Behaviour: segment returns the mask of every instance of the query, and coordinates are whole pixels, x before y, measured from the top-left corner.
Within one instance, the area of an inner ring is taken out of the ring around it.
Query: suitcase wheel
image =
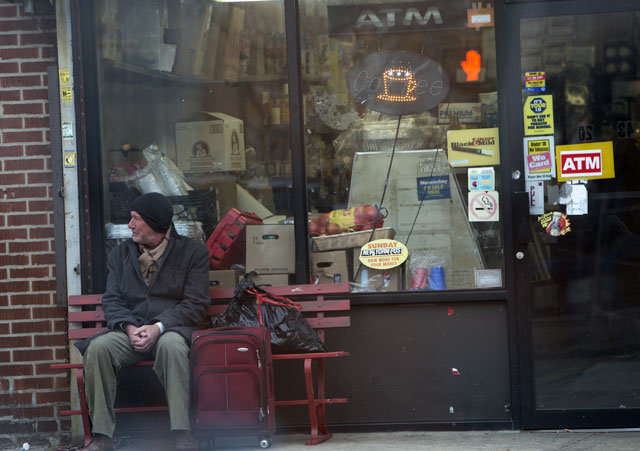
[[[260,448],[265,449],[270,447],[272,443],[271,437],[267,436],[264,436],[259,438],[259,444]]]
[[[198,446],[200,450],[204,451],[209,450],[215,448],[215,443],[214,439],[207,439],[202,438],[198,439]]]

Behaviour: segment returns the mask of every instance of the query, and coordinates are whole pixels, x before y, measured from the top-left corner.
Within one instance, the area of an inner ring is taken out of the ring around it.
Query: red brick
[[[29,256],[25,255],[0,255],[0,266],[25,266],[29,264]]]
[[[26,241],[22,242],[18,241],[9,243],[9,253],[22,253],[41,252],[45,252],[49,251],[49,241]]]
[[[10,226],[35,225],[48,225],[48,215],[42,214],[31,214],[23,215],[15,214],[7,217],[7,225]]]
[[[36,378],[15,378],[13,382],[14,386],[14,390],[18,391],[25,390],[50,389],[54,388],[54,382],[53,378],[49,377],[40,377]]]
[[[29,309],[21,308],[17,308],[13,309],[3,309],[2,314],[3,320],[9,321],[13,320],[17,320],[32,319]],[[0,341],[0,347],[12,347],[12,345],[6,345],[8,339],[10,338],[4,337]],[[31,343],[31,337],[18,337],[21,338],[29,338],[28,342]]]
[[[54,332],[66,332],[67,330],[67,324],[66,320],[55,320],[54,318]]]
[[[5,129],[3,130],[12,129],[19,129],[23,128],[22,125],[22,118],[16,117],[10,117],[8,118],[0,118],[0,129]],[[33,127],[31,128],[35,128],[37,127]]]
[[[20,292],[29,292],[29,282],[25,281],[13,281],[11,282],[0,282],[0,291],[5,293]],[[4,312],[3,317],[4,319]]]
[[[0,363],[10,363],[11,361],[11,352],[9,351],[0,351]],[[7,404],[0,401],[0,405]]]
[[[40,53],[38,48],[34,47],[32,48],[0,48],[0,59],[7,60],[37,59]],[[6,87],[13,86],[40,86],[41,82],[40,77],[32,77],[37,79],[38,84],[13,84],[13,81],[4,83],[4,79],[0,82],[0,86]],[[2,27],[2,22],[0,22],[0,31]],[[21,79],[25,77],[17,77]],[[23,81],[19,83],[25,83]]]
[[[18,73],[19,69],[19,63],[17,62],[1,62],[0,65],[0,74],[13,74]],[[2,35],[0,35],[0,43],[2,39]]]
[[[54,238],[54,227],[40,227],[38,228],[33,228],[29,229],[29,238],[33,239],[42,238]],[[47,261],[47,264],[54,262]]]
[[[5,159],[4,164],[4,170],[8,172],[11,171],[19,171],[24,172],[37,170],[41,170],[45,169],[45,160],[42,158],[23,158],[13,160]],[[39,134],[41,137],[41,132],[23,132],[23,134]]]
[[[56,291],[56,284],[55,280],[50,280],[48,281],[33,281],[32,284],[32,291],[36,292],[49,291]]]
[[[24,101],[33,100],[48,100],[48,89],[24,89],[22,92],[22,96]]]
[[[54,416],[54,410],[53,406],[42,406],[38,407],[28,407],[14,408],[14,418],[50,418]]]
[[[17,17],[17,6],[13,5],[0,5],[0,17],[7,18],[13,18]]]
[[[7,349],[24,348],[30,348],[32,345],[32,340],[30,336],[20,336],[16,337],[3,337],[0,341],[0,346]]]
[[[21,33],[20,39],[21,45],[30,45],[39,44],[52,45],[52,46],[57,44],[56,39],[56,35],[53,33]]]
[[[9,229],[10,228],[0,229],[0,241],[6,241],[18,239],[27,239],[28,232],[26,228],[18,229],[13,228]],[[2,205],[0,202],[0,206],[1,206],[10,202],[4,202]],[[31,229],[34,230],[36,229]]]
[[[68,341],[66,332],[64,333],[45,335],[38,335],[34,336],[34,346],[39,347],[43,347],[48,346],[52,347],[59,346],[66,346]],[[32,310],[48,310],[46,309],[41,309],[35,308]]]
[[[37,198],[45,198],[47,195],[47,191],[46,187],[30,186],[26,186],[28,187],[10,188],[6,189],[7,200],[8,199]],[[42,223],[40,222],[36,224],[46,224],[46,222]]]
[[[11,323],[11,334],[33,333],[44,332],[52,332],[52,326],[51,321],[29,321],[27,322],[15,322]],[[12,299],[16,296],[12,296]]]
[[[35,374],[38,375],[47,375],[58,374],[60,370],[52,369],[50,367],[50,363],[46,363],[38,364],[36,362],[35,367]]]
[[[5,379],[0,379],[0,390],[4,391],[8,391],[10,389],[9,384],[9,380]]]
[[[66,372],[65,376],[57,377],[55,377],[55,388],[69,388],[70,386],[70,381],[67,373]]]
[[[44,59],[52,59],[57,57],[57,49],[54,47],[45,47],[41,48],[41,58]]]
[[[0,323],[0,334],[5,335],[9,334],[9,324],[7,323]],[[8,296],[0,296],[0,305],[5,306],[9,304],[5,303],[3,299],[8,299]],[[1,371],[0,374],[1,376]]]
[[[35,362],[42,361],[48,361],[53,360],[53,351],[50,349],[42,349],[38,350],[13,350],[13,356],[14,362],[27,362],[31,361]]]
[[[36,156],[40,155],[45,156],[51,156],[51,146],[48,144],[39,144],[35,145],[31,145],[27,145],[25,150],[27,156]]]
[[[20,157],[24,155],[24,150],[23,146],[15,145],[11,145],[13,146],[0,146],[0,153],[4,158],[9,157]],[[0,185],[2,185],[1,182]]]
[[[5,201],[0,204],[0,213],[26,212],[26,202],[22,201]]]
[[[26,115],[30,114],[35,115],[39,115],[43,114],[43,103],[19,103],[17,104],[7,104],[3,105],[3,112],[5,115],[9,115],[13,114],[18,115]],[[42,141],[41,137],[38,141]]]
[[[8,272],[7,268],[0,268],[0,280],[7,280],[8,278]]]
[[[20,65],[20,73],[42,73],[47,72],[47,67],[54,65],[50,62],[42,61],[36,62],[25,62]]]
[[[24,305],[52,305],[52,294],[37,294],[21,295],[15,294],[11,296],[11,306]]]
[[[0,173],[0,186],[19,185],[25,185],[25,174],[21,173],[15,174],[4,174]],[[0,204],[0,211],[4,211]],[[8,211],[12,211],[10,210],[5,210]]]
[[[0,377],[19,376],[30,376],[34,374],[34,370],[33,365],[0,365]]]
[[[38,27],[37,22],[33,19],[28,19],[24,20],[10,20],[0,21],[0,32],[7,31],[13,31],[17,30],[26,31],[37,31]]]
[[[30,278],[35,279],[41,279],[49,277],[49,271],[48,267],[30,267],[26,268],[9,268],[10,272],[10,277],[13,279],[26,279]],[[15,294],[12,299],[16,298]]]
[[[53,392],[40,392],[36,393],[36,404],[58,403],[61,402],[68,402],[69,398],[69,394],[65,391],[57,391]]]
[[[13,393],[11,394],[0,394],[0,405],[29,405],[33,403],[33,397],[32,393]]]
[[[63,348],[57,348],[55,349],[55,353],[54,360],[59,361],[66,361],[68,358],[68,354],[67,350],[66,343],[65,343]]]
[[[41,212],[45,211],[48,212],[53,211],[53,200],[44,200],[42,201],[29,201],[29,211],[34,212]]]
[[[55,420],[52,420],[48,421],[37,421],[36,424],[36,432],[41,433],[57,433],[58,431],[58,425],[56,421]],[[66,398],[68,398],[68,394],[66,394]]]
[[[24,128],[50,128],[50,117],[25,117],[24,124]]]
[[[51,265],[55,264],[55,254],[33,254],[31,257],[31,265]],[[38,229],[31,229],[30,232],[31,233]],[[53,234],[53,229],[49,228],[44,230],[51,230]]]

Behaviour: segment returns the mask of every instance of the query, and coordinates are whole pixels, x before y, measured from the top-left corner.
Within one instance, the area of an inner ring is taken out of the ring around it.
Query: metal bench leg
[[[310,438],[306,443],[306,445],[316,445],[325,441],[332,437],[332,435],[327,433],[325,424],[324,423],[324,405],[322,405],[321,420],[321,427],[319,432],[318,417],[318,406],[315,396],[314,398],[312,367],[312,359],[305,359],[304,364],[305,379],[307,392],[307,403],[308,403],[311,432]],[[322,375],[322,382],[324,382],[324,375]],[[324,387],[322,387],[322,391],[324,392]]]
[[[317,366],[318,399],[325,399],[325,378],[324,363],[324,359],[318,359]],[[328,435],[327,439],[333,435],[328,433],[326,425],[326,419],[325,412],[326,404],[321,403],[317,406],[318,416],[318,421],[319,433],[321,436]]]
[[[77,369],[77,377],[76,377],[81,410],[81,412],[84,434],[84,447],[88,446],[91,441],[91,427],[89,414],[89,410],[85,395],[84,380],[84,372],[83,368]]]

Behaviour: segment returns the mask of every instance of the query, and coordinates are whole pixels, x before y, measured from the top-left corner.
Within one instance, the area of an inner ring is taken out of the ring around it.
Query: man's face
[[[164,235],[163,233],[154,231],[142,218],[137,212],[131,210],[131,219],[128,224],[128,226],[132,232],[132,240],[137,243],[147,246],[154,247],[158,245]]]

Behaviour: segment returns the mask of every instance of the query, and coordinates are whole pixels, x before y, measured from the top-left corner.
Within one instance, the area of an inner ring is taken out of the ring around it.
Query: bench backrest
[[[338,283],[334,284],[316,284],[261,287],[272,294],[286,297],[301,305],[303,314],[311,326],[317,331],[320,337],[324,342],[324,330],[328,328],[345,327],[350,327],[350,317],[348,313],[350,309],[350,299],[334,299],[333,297],[349,296],[349,283]],[[90,337],[106,329],[106,324],[101,305],[101,295],[71,295],[69,299],[70,310],[68,315],[69,329],[68,339],[75,340]],[[212,302],[208,312],[209,317],[215,316],[222,312],[233,295],[234,289],[212,289],[210,293]],[[327,300],[327,296],[333,298]]]

